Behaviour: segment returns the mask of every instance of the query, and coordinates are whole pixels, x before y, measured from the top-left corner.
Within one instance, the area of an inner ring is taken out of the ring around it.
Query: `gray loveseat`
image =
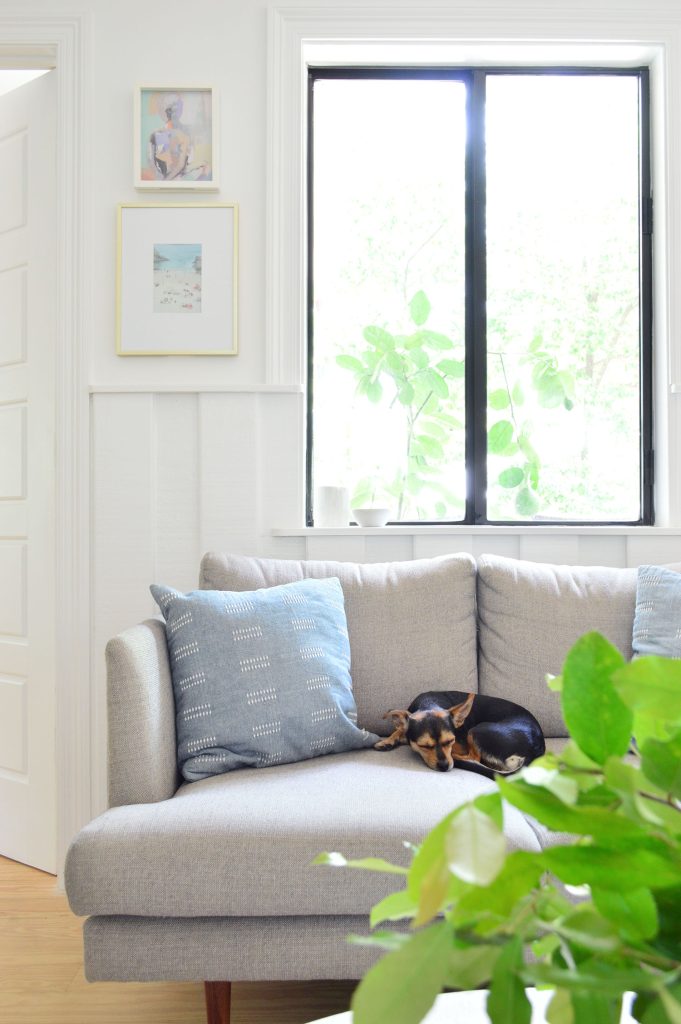
[[[210,1021],[228,1021],[229,986],[224,981],[360,978],[375,957],[372,950],[345,942],[348,933],[367,931],[369,908],[395,886],[385,876],[309,865],[318,852],[336,850],[351,858],[376,855],[407,863],[404,840],[417,841],[454,807],[494,785],[471,771],[431,772],[406,746],[387,753],[363,750],[259,769],[253,767],[186,784],[177,775],[174,705],[164,623],[152,619],[117,636],[107,647],[109,731],[109,808],[75,837],[66,860],[66,888],[73,912],[87,917],[84,927],[85,969],[88,980],[205,980]],[[461,689],[508,697],[528,707],[540,721],[550,750],[561,744],[564,731],[558,696],[547,689],[544,674],[559,672],[567,650],[582,633],[599,629],[630,658],[636,590],[636,569],[551,566],[498,557],[457,554],[431,559],[379,564],[289,561],[208,554],[201,563],[201,589],[245,591],[311,577],[338,576],[343,587],[352,658],[352,675],[360,725],[386,735],[385,711],[407,706],[424,689]],[[506,807],[505,829],[510,847],[537,850],[550,838],[515,808]]]

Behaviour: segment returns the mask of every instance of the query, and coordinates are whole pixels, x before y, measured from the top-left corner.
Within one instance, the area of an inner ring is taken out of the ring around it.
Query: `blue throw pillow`
[[[663,567],[645,564],[638,569],[636,604],[632,646],[636,656],[655,655],[681,659],[681,574]]]
[[[372,746],[379,737],[359,727],[350,673],[350,651],[342,588],[337,578],[301,581],[250,592],[196,591],[186,594],[155,584],[150,589],[165,618],[176,709],[178,761],[184,779],[193,781],[246,766],[259,767],[297,761],[325,754]]]

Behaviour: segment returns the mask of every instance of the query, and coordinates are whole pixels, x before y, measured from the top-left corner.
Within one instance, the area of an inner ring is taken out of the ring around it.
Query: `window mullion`
[[[653,230],[652,191],[650,155],[650,86],[648,69],[641,68],[639,76],[639,90],[640,208],[641,223],[639,228],[640,248],[640,316],[641,362],[640,388],[641,400],[641,522],[654,523],[654,465],[652,400],[653,386],[652,305],[652,234]]]
[[[466,520],[473,523],[487,522],[487,434],[486,271],[486,230],[485,107],[486,73],[476,69],[471,76],[468,102],[466,230],[466,420],[467,428],[466,449],[467,481]]]

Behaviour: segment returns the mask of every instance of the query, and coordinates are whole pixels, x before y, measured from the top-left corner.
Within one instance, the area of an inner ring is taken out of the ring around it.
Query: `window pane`
[[[313,487],[342,484],[350,489],[352,506],[383,505],[390,507],[392,520],[462,519],[465,501],[464,434],[464,314],[465,88],[461,81],[349,79],[319,79],[314,84],[313,173]]]
[[[487,182],[488,392],[488,518],[492,520],[638,520],[640,515],[639,252],[639,171],[638,80],[635,76],[595,75],[490,75],[487,80],[486,141]]]

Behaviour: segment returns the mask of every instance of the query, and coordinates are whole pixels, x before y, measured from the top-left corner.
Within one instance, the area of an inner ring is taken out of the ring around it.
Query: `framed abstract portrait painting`
[[[214,191],[218,189],[217,95],[212,87],[176,87],[140,86],[135,91],[134,141],[134,165],[135,187],[139,189],[166,190],[194,189]]]

